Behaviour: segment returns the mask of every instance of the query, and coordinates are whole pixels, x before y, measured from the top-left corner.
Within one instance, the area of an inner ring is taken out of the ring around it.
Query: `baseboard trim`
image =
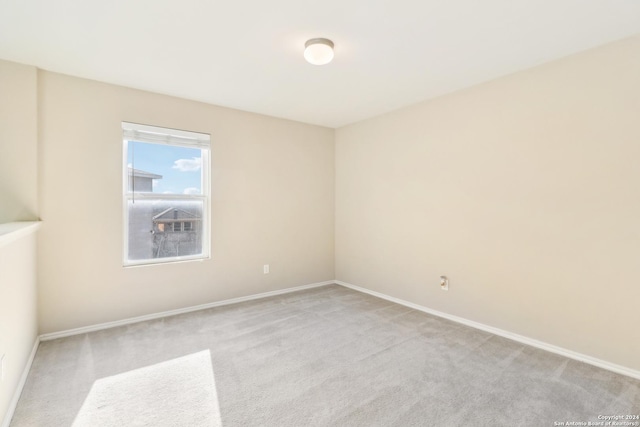
[[[187,313],[210,308],[270,297],[284,294],[323,286],[336,283],[332,280],[294,287],[230,299],[172,310],[120,320],[93,325],[40,335],[40,340],[45,341],[77,335],[122,326]]]
[[[13,395],[12,399],[9,404],[8,408],[1,426],[4,427],[9,427],[19,400],[26,382],[29,373],[36,354],[40,343],[40,338],[36,337],[31,353],[24,368],[21,376]]]
[[[37,339],[15,395],[10,405],[10,410],[7,416],[13,413],[37,349],[39,342],[61,338],[152,320],[191,312],[279,295],[328,285],[335,284],[430,314],[509,339],[601,368],[640,380],[640,371],[606,361],[541,341],[494,327],[439,311],[378,292],[338,280],[331,280],[316,283],[235,298],[136,317],[41,335]],[[1,427],[9,427],[7,419]]]
[[[579,361],[623,375],[631,377],[636,379],[640,379],[640,371],[612,363],[590,356],[550,344],[524,336],[470,320],[435,310],[394,297],[358,286],[341,281],[336,280],[334,283],[350,289],[364,293],[424,312],[430,314],[443,318],[477,329],[487,332],[528,345]]]

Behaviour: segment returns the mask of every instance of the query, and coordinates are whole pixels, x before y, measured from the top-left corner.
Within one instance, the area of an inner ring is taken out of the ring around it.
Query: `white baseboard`
[[[640,379],[640,371],[612,363],[590,356],[520,335],[497,328],[463,318],[435,310],[394,297],[344,282],[337,280],[333,283],[361,292],[396,303],[405,306],[468,326],[528,345],[595,366],[620,374],[628,376],[636,379]]]
[[[20,397],[24,387],[30,370],[33,362],[40,342],[40,338],[36,337],[31,353],[23,370],[22,374],[14,392],[12,399],[9,404],[8,408],[1,426],[4,427],[9,427],[10,423],[12,419]]]
[[[51,333],[43,334],[39,337],[41,341],[45,341],[102,330],[135,323],[162,318],[196,311],[211,308],[279,295],[298,291],[327,285],[336,283],[332,280],[330,281],[321,282],[289,288],[235,298],[194,306],[173,310],[146,315],[115,321]]]
[[[45,341],[96,331],[185,313],[279,295],[332,284],[336,284],[430,314],[509,339],[601,368],[640,380],[640,371],[616,364],[524,336],[460,317],[435,310],[397,298],[338,280],[331,280],[311,284],[251,295],[163,312],[78,328],[41,335],[37,342],[28,365],[30,367],[39,341]],[[19,391],[21,392],[28,370],[26,368]]]

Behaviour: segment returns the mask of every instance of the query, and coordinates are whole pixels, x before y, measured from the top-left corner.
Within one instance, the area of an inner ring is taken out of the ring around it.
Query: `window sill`
[[[201,262],[207,260],[211,258],[210,256],[203,256],[199,256],[189,257],[188,256],[184,257],[160,258],[155,258],[152,260],[147,260],[137,261],[125,263],[123,265],[124,268],[131,268],[153,266],[159,265],[176,264],[192,262]]]
[[[13,222],[0,224],[0,248],[23,237],[33,233],[41,227],[41,221],[21,221],[19,222]]]

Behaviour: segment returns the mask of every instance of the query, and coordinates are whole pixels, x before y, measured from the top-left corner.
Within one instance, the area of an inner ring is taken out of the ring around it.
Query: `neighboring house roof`
[[[156,179],[163,179],[162,175],[160,175],[145,171],[128,167],[129,173],[130,176],[131,174],[135,177],[147,178]]]
[[[196,220],[201,219],[196,215],[181,209],[171,207],[152,217],[153,221],[164,220],[192,220],[190,219]]]

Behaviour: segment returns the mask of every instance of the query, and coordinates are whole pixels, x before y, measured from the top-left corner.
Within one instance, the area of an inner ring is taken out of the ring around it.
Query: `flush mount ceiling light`
[[[334,44],[331,40],[324,38],[315,38],[307,41],[305,44],[304,58],[310,63],[314,65],[324,65],[330,62],[334,56],[333,47],[334,49]]]

